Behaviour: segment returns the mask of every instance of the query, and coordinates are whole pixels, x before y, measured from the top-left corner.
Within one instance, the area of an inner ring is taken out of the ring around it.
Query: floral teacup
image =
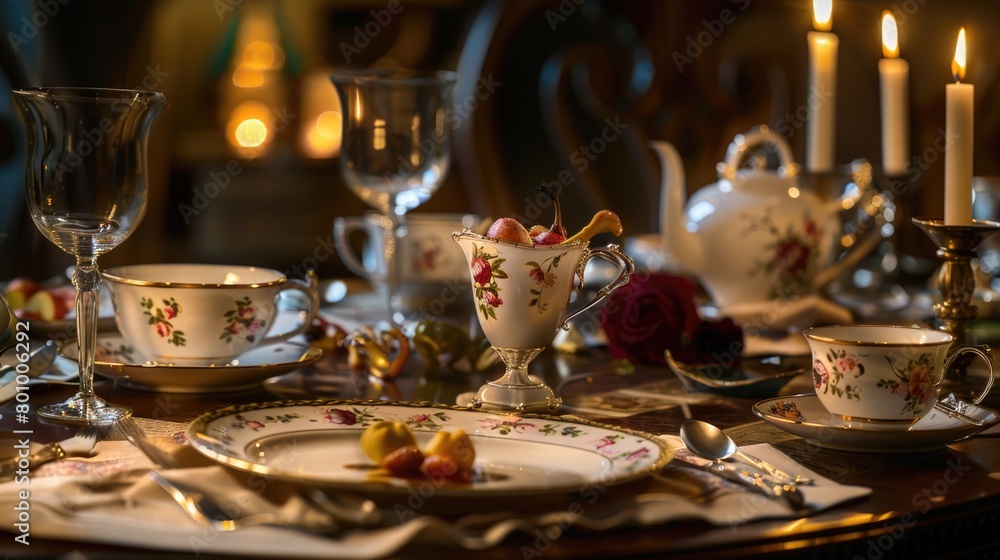
[[[951,352],[954,336],[946,332],[923,328],[868,325],[864,326],[830,326],[809,328],[803,333],[811,349],[813,361],[812,378],[819,400],[828,411],[843,420],[888,429],[894,428],[905,429],[929,413],[938,400],[944,375],[953,361],[959,354],[970,352],[982,357],[988,363],[990,376],[987,385],[975,402],[979,403],[991,388],[994,376],[994,364],[987,347],[961,346]]]
[[[117,325],[120,332],[139,353],[160,364],[206,365],[227,363],[256,346],[276,343],[302,333],[310,326],[319,306],[315,281],[310,283],[291,281],[278,271],[253,267],[203,264],[150,264],[124,266],[108,269],[103,275],[111,291]],[[287,289],[303,292],[311,305],[302,324],[289,332],[268,336],[278,314],[278,295]]]

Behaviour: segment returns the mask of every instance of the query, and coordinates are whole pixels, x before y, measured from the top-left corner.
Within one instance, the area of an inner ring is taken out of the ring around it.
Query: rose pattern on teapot
[[[776,224],[770,215],[775,208],[769,208],[759,217],[744,214],[743,218],[750,223],[743,233],[744,239],[756,233],[763,233],[771,239],[763,245],[763,253],[767,256],[766,260],[756,260],[749,271],[749,276],[770,278],[770,297],[776,299],[791,293],[801,293],[808,290],[819,264],[820,246],[824,237],[823,230],[807,211],[803,213],[800,228],[791,223],[783,232]]]

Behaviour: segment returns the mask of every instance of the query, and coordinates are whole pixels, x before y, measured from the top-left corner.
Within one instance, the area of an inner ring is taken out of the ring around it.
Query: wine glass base
[[[481,387],[468,406],[468,408],[490,410],[526,412],[547,413],[555,412],[561,405],[562,399],[556,396],[553,390],[544,383],[517,386],[488,383]]]
[[[97,397],[85,397],[80,392],[63,402],[40,407],[37,411],[38,416],[47,419],[61,422],[74,423],[99,424],[112,423],[132,415],[132,410],[126,406],[110,404]]]

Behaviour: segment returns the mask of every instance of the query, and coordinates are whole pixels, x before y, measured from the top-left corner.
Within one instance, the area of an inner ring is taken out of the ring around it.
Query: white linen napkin
[[[0,485],[0,527],[16,532],[20,490],[28,490],[29,538],[36,538],[105,543],[178,552],[312,558],[376,558],[389,555],[411,542],[447,544],[468,549],[481,549],[496,545],[514,530],[530,534],[540,528],[574,525],[587,530],[607,530],[626,525],[655,526],[682,519],[699,519],[720,526],[736,526],[761,519],[797,517],[786,504],[744,490],[701,470],[697,465],[674,461],[642,493],[606,491],[593,500],[577,500],[577,507],[553,507],[551,511],[525,515],[502,511],[467,515],[448,520],[432,515],[418,515],[388,526],[370,529],[350,529],[328,535],[271,526],[257,526],[230,532],[220,532],[197,524],[161,489],[144,475],[152,466],[141,458],[129,457],[121,442],[100,442],[97,457],[75,462],[94,466],[89,473],[31,478],[30,485],[16,485],[14,481]],[[315,526],[324,522],[319,513],[290,486],[260,478],[248,486],[247,475],[216,465],[158,471],[166,477],[198,487],[231,510],[247,514],[264,511],[278,512],[284,520]],[[763,444],[743,448],[782,469],[814,477],[816,485],[800,487],[804,497],[814,512],[869,495],[869,488],[842,486],[805,469],[769,445]],[[398,519],[393,511],[385,511],[387,519]],[[665,437],[674,446],[678,438]],[[101,462],[101,456],[111,457],[108,463]]]

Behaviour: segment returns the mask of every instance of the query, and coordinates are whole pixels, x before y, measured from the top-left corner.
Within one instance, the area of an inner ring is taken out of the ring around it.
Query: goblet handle
[[[318,280],[314,272],[310,270],[307,275],[306,281],[302,281],[294,279],[289,279],[288,285],[281,290],[284,291],[289,291],[293,290],[302,292],[306,295],[309,301],[309,309],[306,314],[300,325],[294,329],[285,333],[266,337],[257,344],[258,347],[286,340],[304,332],[310,327],[318,311],[319,307]]]
[[[591,258],[599,257],[619,266],[619,274],[615,279],[600,289],[592,300],[581,308],[567,316],[560,327],[565,330],[572,319],[595,306],[613,292],[627,283],[634,272],[634,264],[631,258],[621,252],[618,245],[611,245],[590,249],[589,252],[580,264],[580,289],[583,285],[583,270]]]

